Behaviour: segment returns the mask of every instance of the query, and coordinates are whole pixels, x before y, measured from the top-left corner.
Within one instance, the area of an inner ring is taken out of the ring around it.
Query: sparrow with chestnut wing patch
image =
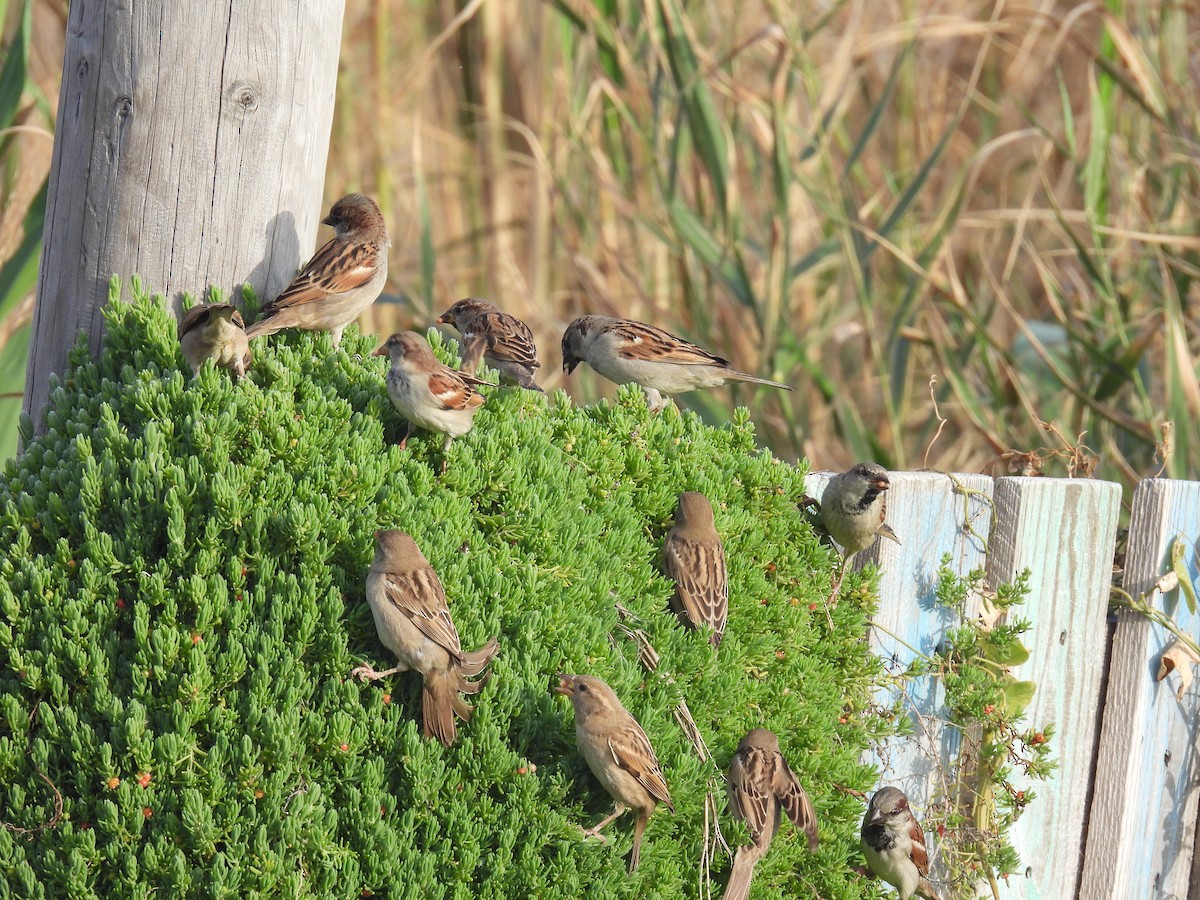
[[[373,200],[361,194],[349,194],[336,202],[323,223],[335,228],[335,237],[323,246],[281,294],[263,306],[262,317],[246,331],[249,338],[273,334],[285,328],[331,332],[335,349],[344,329],[368,308],[380,294],[386,282],[390,241],[382,214]]]
[[[464,350],[462,370],[474,375],[481,359],[499,373],[501,382],[541,392],[542,388],[534,382],[534,370],[540,367],[531,329],[519,319],[503,312],[494,303],[478,298],[464,298],[454,304],[435,321],[454,326],[462,337]]]
[[[791,391],[791,386],[734,370],[730,362],[655,326],[627,319],[590,315],[575,319],[567,328],[562,339],[563,370],[570,375],[580,362],[586,362],[603,377],[618,384],[633,383],[641,386],[653,411],[661,410],[667,404],[663,396],[718,386],[734,381],[762,384]]]

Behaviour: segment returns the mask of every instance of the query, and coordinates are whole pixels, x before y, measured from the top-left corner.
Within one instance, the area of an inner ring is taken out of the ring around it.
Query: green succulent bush
[[[385,393],[385,360],[369,357],[374,341],[352,332],[334,352],[327,335],[292,335],[258,343],[249,379],[239,384],[207,364],[193,381],[178,349],[173,317],[139,288],[132,303],[110,302],[104,350],[97,361],[79,348],[51,396],[41,437],[24,421],[26,449],[0,476],[0,889],[15,897],[697,897],[710,879],[719,891],[730,861],[721,851],[704,867],[705,798],[749,727],[772,727],[818,810],[822,844],[817,854],[786,824],[756,874],[754,897],[875,897],[877,888],[854,873],[862,792],[874,784],[859,755],[883,725],[866,712],[878,666],[864,640],[868,602],[846,595],[827,618],[824,604],[835,559],[797,512],[804,472],[759,450],[745,410],[720,429],[673,408],[652,417],[637,390],[622,389],[615,403],[579,408],[566,396],[493,388],[471,434],[454,442],[442,477],[440,438],[417,434],[403,453],[394,445],[404,426]],[[348,675],[362,661],[391,666],[362,593],[376,528],[409,530],[440,574],[465,648],[499,635],[502,646],[473,717],[451,749],[419,736],[420,680],[410,673],[363,685]],[[609,827],[607,845],[580,835],[612,806],[576,751],[571,705],[547,690],[560,670],[607,679],[647,731],[663,765],[678,811],[660,810],[651,821],[637,874],[625,874],[632,824],[626,816]],[[672,616],[657,554],[681,490],[706,492],[727,547],[731,584],[729,627],[719,651]],[[715,760],[702,762],[673,715],[684,699]],[[644,670],[623,624],[641,632],[661,657],[656,673]],[[718,797],[721,829],[733,845],[746,836]],[[443,359],[453,351],[430,333]]]

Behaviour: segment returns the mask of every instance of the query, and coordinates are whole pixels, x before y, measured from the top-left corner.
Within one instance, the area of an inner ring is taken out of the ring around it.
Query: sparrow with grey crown
[[[683,621],[694,629],[706,625],[712,628],[710,640],[714,647],[719,647],[727,622],[729,589],[725,555],[721,539],[715,528],[712,506],[704,494],[696,492],[683,492],[679,496],[674,525],[665,538],[662,553],[664,573],[676,583],[672,606]]]
[[[940,896],[928,879],[929,863],[923,831],[910,809],[907,797],[898,788],[887,786],[877,791],[871,799],[861,829],[861,846],[869,868],[875,875],[898,889],[901,900],[908,900],[915,896],[932,900],[940,900]]]
[[[755,865],[767,852],[785,811],[794,826],[805,833],[810,851],[816,851],[818,844],[816,813],[810,800],[781,753],[777,736],[766,728],[754,728],[740,742],[729,769],[729,807],[734,816],[745,823],[752,843],[738,848],[730,877],[723,896],[725,900],[746,900]]]
[[[455,716],[469,722],[473,709],[458,695],[479,693],[490,675],[487,669],[499,647],[495,638],[475,652],[463,652],[442,585],[436,573],[411,536],[400,530],[376,531],[376,552],[366,580],[366,597],[371,608],[380,641],[397,656],[397,666],[380,672],[365,664],[350,672],[363,680],[374,680],[411,669],[423,675],[423,735],[436,738],[448,747],[454,743],[457,735]]]
[[[456,302],[437,319],[437,323],[453,325],[462,337],[464,348],[462,370],[474,375],[481,359],[498,372],[501,382],[540,392],[542,388],[534,382],[534,370],[540,367],[532,332],[523,321],[500,310],[494,303],[480,298],[465,298]]]
[[[285,290],[262,307],[262,317],[246,331],[249,338],[273,334],[285,328],[330,332],[336,349],[344,329],[357,318],[376,300],[386,283],[390,242],[384,218],[373,199],[353,192],[343,197],[334,204],[323,223],[335,228],[335,236],[319,250]]]
[[[642,838],[649,819],[659,802],[674,810],[666,781],[651,744],[641,726],[624,707],[611,688],[600,679],[588,675],[557,675],[558,682],[553,691],[570,697],[575,711],[577,745],[582,755],[596,778],[615,801],[614,812],[583,833],[588,836],[600,836],[600,830],[628,809],[636,815],[633,843],[628,869],[630,874],[638,868]]]
[[[747,382],[792,390],[788,385],[734,370],[730,362],[655,326],[631,320],[593,315],[576,318],[568,327],[562,338],[563,370],[569,374],[584,360],[604,378],[619,384],[634,383],[642,387],[652,411],[662,410],[667,402],[663,396],[723,385],[732,381]]]
[[[404,449],[413,426],[445,435],[443,453],[448,450],[453,439],[470,432],[474,416],[486,400],[475,386],[491,384],[468,374],[452,369],[437,359],[426,339],[416,332],[400,332],[393,335],[371,355],[390,357],[391,366],[386,377],[388,393],[395,407],[409,423],[399,446]],[[443,472],[447,463],[443,459]]]
[[[244,378],[246,369],[253,360],[241,313],[232,305],[223,303],[202,303],[185,312],[178,323],[178,337],[184,357],[196,375],[205,360],[212,359],[215,365],[232,371],[236,380]]]
[[[834,603],[852,557],[873,545],[878,537],[885,537],[900,544],[899,538],[885,520],[887,507],[886,493],[890,488],[889,475],[883,467],[874,463],[860,462],[845,472],[830,478],[819,504],[821,521],[828,533],[843,550],[843,562],[833,588],[830,602]]]

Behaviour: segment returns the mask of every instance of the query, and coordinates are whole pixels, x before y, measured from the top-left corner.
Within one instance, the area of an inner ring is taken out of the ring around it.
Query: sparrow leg
[[[235,381],[239,382],[243,380],[245,376],[245,368],[242,360],[238,360],[234,361],[233,370]]]
[[[852,555],[848,555],[843,558],[842,564],[836,577],[831,586],[831,593],[828,602],[830,608],[836,607],[839,592]],[[832,629],[832,622],[830,622],[831,627]]]
[[[400,450],[406,450],[407,441],[412,433],[412,422],[406,422],[406,429],[398,445]]]
[[[407,671],[407,667],[402,667],[398,666],[381,672],[376,671],[369,664],[364,664],[350,671],[351,677],[357,676],[362,681],[372,680],[377,680],[403,671]]]
[[[600,834],[601,829],[610,823],[625,811],[625,807],[618,803],[613,812],[590,829],[584,829],[584,835],[588,837],[597,837],[604,841],[604,836]]]
[[[450,435],[446,435],[444,439],[442,451],[443,457],[441,468],[441,474],[445,474],[448,468],[448,452],[453,439]]]
[[[657,389],[643,387],[643,391],[646,397],[648,407],[651,413],[659,413],[664,409],[669,402],[669,398],[664,398]]]
[[[345,327],[346,326],[344,326],[331,330],[333,348],[336,352],[340,345],[340,340]]]

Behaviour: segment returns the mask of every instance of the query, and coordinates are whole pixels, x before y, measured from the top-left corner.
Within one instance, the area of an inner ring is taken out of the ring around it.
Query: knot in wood
[[[76,69],[77,78],[81,80],[85,79],[90,69],[89,63],[87,59],[81,59]]]
[[[132,98],[125,95],[120,95],[115,98],[113,106],[114,112],[117,118],[122,119],[126,118],[131,114],[132,108]]]
[[[252,85],[242,82],[233,85],[230,92],[231,100],[242,113],[252,113],[256,111],[259,105],[258,94]]]

